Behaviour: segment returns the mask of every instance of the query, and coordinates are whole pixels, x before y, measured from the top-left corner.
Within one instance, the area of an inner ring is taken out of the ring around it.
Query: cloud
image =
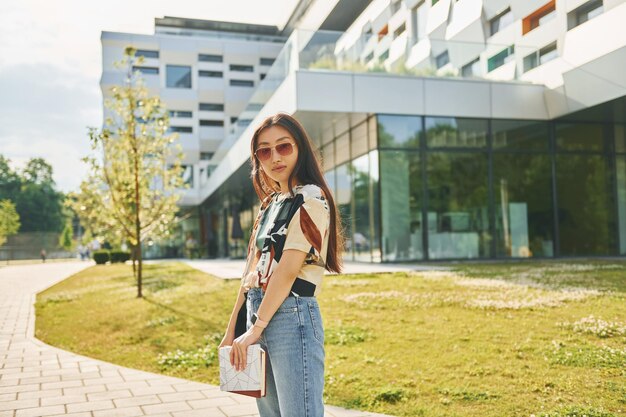
[[[73,72],[50,65],[22,64],[0,69],[0,114],[0,153],[10,158],[17,165],[22,165],[29,158],[39,156],[45,158],[53,166],[55,181],[61,190],[69,191],[77,188],[87,169],[79,159],[89,153],[90,149],[86,126],[100,127],[101,123],[101,95],[97,83],[80,73]]]

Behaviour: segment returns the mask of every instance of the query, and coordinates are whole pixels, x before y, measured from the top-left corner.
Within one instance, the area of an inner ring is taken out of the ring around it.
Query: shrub
[[[109,261],[110,261],[110,256],[109,251],[105,250],[101,250],[97,251],[93,251],[93,258],[97,265],[98,264],[104,264]]]
[[[124,251],[111,251],[110,254],[110,259],[111,263],[123,263],[130,259],[130,252]]]

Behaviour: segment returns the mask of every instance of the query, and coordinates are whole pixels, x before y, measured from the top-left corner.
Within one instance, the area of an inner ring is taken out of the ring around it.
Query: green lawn
[[[326,347],[325,403],[401,416],[591,416],[626,416],[626,261],[551,262],[453,264],[454,272],[440,272],[326,276],[319,299],[325,327]],[[38,295],[36,336],[47,343],[85,355],[131,367],[215,384],[219,384],[216,350],[237,293],[238,281],[225,282],[178,263],[146,265],[145,299],[137,299],[130,265],[94,266]]]

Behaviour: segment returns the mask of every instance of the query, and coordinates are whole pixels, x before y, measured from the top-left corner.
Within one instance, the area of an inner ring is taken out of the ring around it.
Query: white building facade
[[[625,0],[562,0],[558,1],[474,0],[328,1],[301,1],[280,33],[288,38],[274,55],[276,61],[236,117],[251,121],[227,133],[216,151],[220,158],[205,181],[187,193],[185,204],[191,216],[183,232],[192,233],[200,244],[200,257],[243,257],[258,202],[249,179],[249,139],[262,119],[278,111],[289,112],[304,123],[323,160],[326,177],[342,215],[346,238],[345,259],[372,262],[411,262],[452,259],[547,258],[575,256],[613,256],[626,254],[626,34],[621,26],[626,19]]]

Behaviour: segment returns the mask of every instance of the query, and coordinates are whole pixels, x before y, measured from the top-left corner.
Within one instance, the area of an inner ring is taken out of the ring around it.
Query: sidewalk
[[[79,355],[47,345],[34,337],[35,320],[34,305],[37,293],[93,264],[85,262],[54,263],[4,267],[0,269],[0,417],[70,416],[75,417],[123,417],[142,416],[165,417],[213,417],[258,416],[256,404],[253,398],[222,392],[219,387],[131,369]],[[325,417],[366,417],[383,415],[339,408],[327,405]]]
[[[211,259],[209,260],[181,260],[181,261],[194,268],[222,279],[241,279],[241,275],[245,267],[245,260]],[[343,274],[349,274],[395,272],[415,271],[438,270],[448,270],[448,267],[438,266],[409,264],[372,263],[349,261],[344,261],[344,267]],[[334,273],[328,273],[326,270],[326,275],[337,275]]]

